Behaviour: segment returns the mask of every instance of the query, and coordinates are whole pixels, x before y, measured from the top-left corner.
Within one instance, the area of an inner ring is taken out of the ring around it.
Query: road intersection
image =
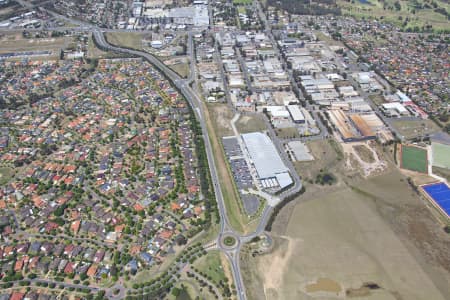
[[[188,101],[200,122],[206,150],[212,181],[220,215],[220,232],[215,242],[218,248],[226,255],[230,262],[236,288],[238,299],[246,299],[245,289],[241,272],[239,256],[240,250],[243,245],[264,232],[267,223],[270,217],[273,207],[267,204],[262,213],[256,230],[247,235],[242,235],[236,232],[230,225],[228,219],[223,195],[220,187],[220,183],[209,136],[204,116],[204,107],[199,96],[189,85],[191,79],[183,79],[154,56],[145,52],[114,46],[107,42],[102,32],[98,29],[93,31],[93,36],[97,44],[105,50],[129,54],[141,57],[155,66],[170,79]],[[291,163],[289,165],[295,181],[294,187],[283,193],[280,198],[283,198],[296,193],[301,190],[302,186],[299,178]],[[224,244],[223,239],[227,236],[231,236],[235,238],[236,242],[234,246],[228,246]],[[278,151],[282,151],[281,145],[277,145]],[[286,158],[282,155],[286,163]]]
[[[77,20],[71,19],[51,11],[48,12],[52,15],[69,22],[78,26],[78,30],[82,30],[91,32],[94,40],[98,47],[104,50],[118,53],[122,53],[141,58],[147,61],[164,74],[175,86],[181,93],[189,103],[200,124],[204,141],[212,182],[220,216],[220,231],[217,238],[214,242],[218,249],[224,253],[230,262],[232,272],[238,299],[246,299],[245,287],[240,269],[240,263],[239,254],[243,245],[263,233],[274,207],[267,204],[261,214],[257,228],[251,234],[243,235],[235,231],[230,225],[222,192],[213,152],[205,120],[204,105],[198,94],[191,86],[195,79],[195,67],[193,63],[195,58],[192,33],[189,34],[188,41],[188,49],[191,60],[190,76],[186,79],[182,78],[175,72],[150,53],[111,45],[106,39],[104,33],[109,30],[102,29],[92,24]],[[277,143],[275,138],[275,143],[278,150],[285,163],[287,162],[293,176],[295,184],[292,188],[278,196],[280,200],[301,190],[302,186],[300,180],[291,163],[290,165],[281,145]],[[121,295],[125,294],[126,290],[121,283],[113,287],[119,290],[119,295],[112,295],[110,288],[107,294],[112,298],[117,298]],[[224,237],[233,237],[236,241],[234,245],[224,245]],[[87,287],[92,290],[98,290],[95,288]]]

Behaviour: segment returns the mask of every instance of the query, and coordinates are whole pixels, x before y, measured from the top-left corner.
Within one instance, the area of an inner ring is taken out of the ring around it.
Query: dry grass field
[[[273,225],[272,235],[275,243],[272,253],[256,256],[242,251],[241,263],[249,299],[394,299],[448,299],[450,290],[450,236],[444,232],[437,220],[426,206],[426,202],[408,185],[406,177],[393,167],[391,158],[386,159],[390,166],[380,175],[372,176],[365,180],[348,177],[342,166],[343,162],[336,162],[336,156],[323,141],[308,144],[314,154],[320,148],[322,163],[305,167],[304,163],[297,165],[301,175],[305,171],[312,176],[317,168],[340,169],[341,179],[337,185],[323,187],[311,184],[306,184],[306,193],[284,207]]]
[[[114,45],[122,46],[139,50],[143,50],[142,41],[144,34],[140,33],[122,32],[109,32],[105,34],[108,41],[109,42]]]
[[[279,128],[275,129],[275,132],[278,138],[282,139],[295,138],[299,138],[300,136],[298,129],[294,127],[288,127],[286,128]]]
[[[337,143],[333,144],[328,140],[318,140],[316,141],[310,141],[306,143],[307,147],[309,148],[312,155],[314,156],[315,160],[311,161],[299,162],[295,162],[294,165],[297,171],[302,177],[305,182],[307,182],[314,179],[321,171],[325,171],[335,173],[339,175],[337,171],[343,168],[344,162],[342,158],[342,150]]]
[[[359,156],[364,162],[371,163],[375,162],[375,159],[373,154],[371,150],[365,145],[357,145],[353,147]]]
[[[213,103],[211,104],[207,104],[207,106],[210,116],[214,121],[214,129],[216,130],[217,136],[221,138],[227,136],[233,135],[233,131],[230,122],[233,117],[233,112],[229,109],[227,104],[217,103]]]
[[[426,136],[424,135],[435,133],[441,129],[431,120],[392,120],[391,123],[399,132],[402,135],[407,139],[412,139],[421,136]]]
[[[1,45],[0,53],[18,52],[33,51],[51,51],[51,55],[37,56],[31,57],[31,60],[41,59],[52,60],[59,59],[60,55],[60,50],[65,49],[73,43],[74,39],[71,37],[40,38],[29,39],[27,38],[23,38],[21,33],[10,33],[6,34],[0,35],[0,41]],[[20,60],[23,58],[16,57],[15,58],[11,58],[8,60]]]
[[[258,131],[262,131],[267,130],[265,123],[261,116],[253,115],[251,116],[241,116],[237,122],[236,123],[236,127],[240,134],[241,133],[248,133]]]
[[[450,170],[442,168],[436,167],[433,166],[433,173],[446,179],[450,182]]]
[[[179,63],[171,65],[169,67],[183,78],[187,78],[189,74],[190,70],[189,68],[189,64],[187,63]]]

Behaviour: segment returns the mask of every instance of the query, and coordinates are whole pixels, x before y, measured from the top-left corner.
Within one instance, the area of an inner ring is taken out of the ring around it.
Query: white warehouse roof
[[[399,114],[403,114],[408,112],[407,110],[401,103],[397,102],[392,102],[390,103],[384,103],[382,104],[383,108],[388,110],[392,109],[397,111]]]
[[[267,111],[274,117],[281,118],[289,118],[290,115],[288,110],[287,110],[285,106],[281,106],[271,105],[270,106],[266,106]]]
[[[304,115],[303,114],[298,105],[287,105],[287,108],[291,116],[294,121],[304,121],[305,119]]]
[[[266,134],[259,132],[252,132],[254,133],[241,134],[252,161],[257,171],[258,175],[260,179],[273,178],[277,176],[277,174],[284,173],[289,171],[287,167],[285,166],[278,153],[276,148],[270,139]]]

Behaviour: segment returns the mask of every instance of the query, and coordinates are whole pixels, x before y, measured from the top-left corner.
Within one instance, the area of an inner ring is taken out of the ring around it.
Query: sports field
[[[439,143],[432,143],[433,159],[433,166],[450,169],[450,146],[448,145],[443,144]]]
[[[437,183],[433,184],[422,186],[423,189],[433,200],[447,216],[448,217],[450,217],[450,188],[444,183]]]
[[[414,146],[402,145],[401,150],[401,168],[413,171],[424,173],[428,173],[427,152],[425,149]]]

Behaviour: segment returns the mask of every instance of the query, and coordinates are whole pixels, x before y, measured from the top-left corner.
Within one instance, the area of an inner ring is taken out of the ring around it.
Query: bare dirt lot
[[[236,121],[236,126],[240,134],[241,133],[246,133],[258,131],[262,131],[267,129],[265,124],[261,117],[256,115],[253,115],[249,116],[241,116],[237,122]]]
[[[380,150],[377,144],[373,142],[357,142],[353,143],[341,143],[346,159],[346,168],[350,170],[354,170],[359,172],[365,177],[372,176],[384,171],[387,167],[387,164],[381,156]]]
[[[274,249],[271,253],[254,257],[244,252],[241,259],[249,299],[447,299],[450,294],[450,236],[445,233],[425,205],[425,201],[407,184],[405,177],[393,168],[389,168],[384,174],[364,180],[348,179],[343,183],[329,187],[315,187],[311,184],[302,196],[282,209],[274,224],[272,233],[275,243]]]
[[[220,138],[227,136],[234,135],[233,131],[231,127],[230,122],[233,117],[233,114],[227,104],[215,103],[213,104],[207,104],[208,110],[210,111],[211,117],[214,121],[214,124],[218,124],[215,127],[217,134]]]

